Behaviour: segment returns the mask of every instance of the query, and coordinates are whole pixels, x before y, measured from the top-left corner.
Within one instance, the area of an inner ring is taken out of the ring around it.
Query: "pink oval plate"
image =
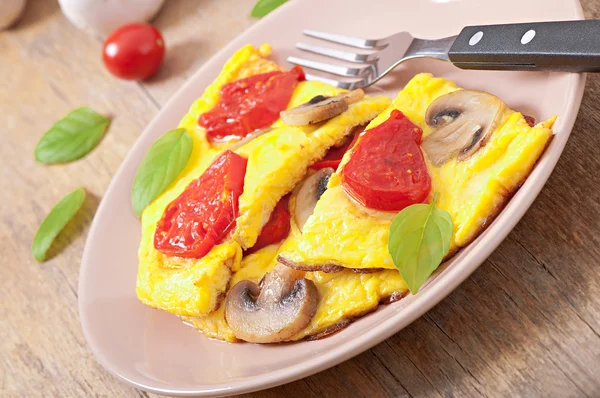
[[[135,290],[140,223],[131,210],[130,191],[135,172],[145,153],[156,138],[175,127],[195,99],[217,75],[227,58],[237,49],[248,43],[258,45],[265,42],[273,45],[275,60],[283,64],[288,55],[298,54],[293,45],[302,38],[302,29],[311,29],[371,38],[383,37],[401,30],[410,31],[415,37],[436,38],[457,34],[464,25],[553,20],[582,19],[582,11],[577,0],[424,0],[416,2],[411,0],[292,0],[259,22],[224,48],[191,77],[147,127],[117,172],[97,212],[84,251],[79,284],[79,308],[84,334],[98,361],[115,376],[137,388],[163,394],[186,396],[216,396],[259,390],[292,381],[331,367],[364,351],[396,333],[422,315],[452,291],[484,261],[514,227],[534,200],[553,170],[570,134],[581,101],[585,79],[584,75],[559,73],[495,72],[463,71],[441,61],[427,60],[410,61],[395,71],[392,82],[370,89],[394,96],[415,73],[428,72],[454,80],[463,87],[489,91],[499,96],[512,107],[542,120],[556,113],[555,138],[529,178],[500,215],[479,239],[444,266],[420,292],[362,318],[339,333],[319,341],[277,345],[232,344],[211,340],[184,324],[174,315],[145,307],[136,299]]]

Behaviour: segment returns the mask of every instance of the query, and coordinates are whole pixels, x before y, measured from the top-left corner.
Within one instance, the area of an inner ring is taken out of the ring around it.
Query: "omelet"
[[[220,90],[226,83],[261,73],[281,70],[279,66],[265,58],[270,53],[270,46],[264,45],[259,48],[247,46],[234,54],[215,81],[193,105],[178,127],[186,129],[193,139],[193,150],[187,165],[178,178],[166,191],[145,209],[142,215],[142,238],[138,254],[139,262],[136,290],[138,298],[146,305],[183,316],[199,316],[209,314],[218,308],[229,286],[232,275],[240,268],[243,250],[252,247],[278,201],[291,190],[303,177],[309,166],[324,156],[329,148],[343,141],[356,126],[368,123],[390,104],[390,99],[384,96],[367,97],[349,106],[345,112],[318,125],[294,127],[285,125],[280,120],[274,123],[271,130],[235,148],[235,152],[248,160],[242,194],[239,198],[239,212],[234,230],[222,243],[218,244],[205,256],[199,259],[178,257],[166,255],[155,249],[153,242],[156,227],[167,206],[183,192],[190,183],[199,177],[223,150],[235,146],[236,142],[213,145],[208,141],[205,129],[198,124],[198,116],[212,109],[219,101]],[[311,99],[317,95],[337,95],[345,91],[322,83],[305,81],[297,84],[287,108],[292,108]]]
[[[234,54],[215,81],[193,105],[180,124],[192,137],[194,145],[189,162],[176,181],[143,212],[138,274],[136,289],[139,299],[146,305],[173,313],[208,336],[227,341],[273,342],[320,338],[339,330],[357,318],[375,310],[379,305],[400,299],[408,293],[408,287],[395,267],[387,249],[390,226],[396,212],[369,209],[350,198],[342,185],[342,172],[352,155],[352,148],[345,153],[337,170],[327,172],[328,180],[320,179],[311,189],[321,189],[310,204],[300,201],[303,184],[319,174],[308,168],[325,157],[330,148],[340,146],[360,126],[368,123],[367,132],[385,122],[396,109],[423,130],[424,141],[436,132],[426,117],[428,107],[438,99],[461,90],[451,81],[426,74],[416,75],[393,101],[384,96],[366,97],[348,104],[335,116],[302,125],[293,125],[280,119],[259,134],[237,141],[210,143],[204,128],[198,125],[198,118],[218,105],[222,85],[242,78],[283,69],[267,59],[271,47],[264,45],[258,48],[247,46]],[[439,193],[438,207],[448,212],[455,224],[448,257],[474,240],[500,211],[508,199],[527,177],[552,137],[554,118],[533,126],[518,112],[502,107],[489,133],[469,157],[440,159],[432,152],[424,151],[424,163],[431,181],[431,193]],[[165,255],[154,248],[154,235],[159,221],[168,205],[208,168],[216,157],[228,148],[247,160],[243,189],[239,197],[235,225],[229,234],[200,259]],[[283,242],[250,252],[274,210],[289,193],[290,233]],[[295,87],[286,109],[297,109],[319,97],[335,98],[345,91],[320,82],[302,80]],[[259,336],[250,329],[272,316],[288,316],[293,311],[301,311],[293,319],[279,322],[283,327]],[[266,300],[277,298],[269,307],[259,306],[264,289]],[[297,208],[312,210],[305,220],[299,218]],[[287,306],[293,301],[300,303],[293,308]]]
[[[531,127],[521,113],[505,109],[488,142],[467,160],[461,161],[454,158],[438,167],[424,154],[432,185],[431,192],[438,192],[440,196],[437,207],[447,211],[453,219],[454,231],[448,257],[475,239],[501,210],[506,202],[528,176],[552,137],[553,118]],[[327,189],[304,226],[302,236],[295,247],[282,250],[279,259],[287,265],[306,270],[338,270],[342,267],[359,270],[372,269],[395,269],[394,263],[387,249],[390,224],[396,213],[368,209],[349,198],[342,185],[341,171],[348,161],[352,151],[347,151],[337,171],[329,180]],[[430,104],[443,95],[460,90],[452,81],[426,74],[419,74],[412,79],[393,101],[390,107],[376,118],[367,126],[366,131],[377,126],[388,119],[393,110],[399,110],[423,131],[424,140],[434,129],[425,122],[425,114]]]
[[[288,340],[292,341],[322,338],[345,327],[357,318],[375,310],[379,304],[398,300],[407,294],[408,288],[397,270],[387,270],[371,273],[357,273],[349,270],[334,273],[320,272],[306,272],[305,277],[314,282],[318,290],[319,300],[317,309],[309,324]],[[290,236],[280,245],[270,245],[242,259],[241,266],[230,281],[233,288],[239,281],[249,280],[257,283],[278,264],[277,255],[280,251],[294,250],[302,234],[292,218]],[[183,317],[184,321],[210,337],[231,342],[240,341],[225,320],[225,306],[222,302],[217,311],[203,317]],[[293,196],[290,202],[290,212],[294,212],[295,200]]]

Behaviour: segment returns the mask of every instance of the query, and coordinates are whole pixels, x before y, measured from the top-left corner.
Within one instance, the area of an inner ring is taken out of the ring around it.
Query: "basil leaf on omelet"
[[[250,16],[259,18],[265,16],[277,8],[289,0],[259,0],[252,10]]]
[[[64,163],[79,159],[87,154],[99,144],[109,123],[109,119],[88,107],[81,107],[71,112],[52,126],[42,137],[36,146],[35,151],[35,158],[38,162],[47,164]]]
[[[81,207],[85,198],[85,192],[81,187],[63,197],[52,209],[40,225],[33,240],[32,249],[33,255],[39,262],[43,262],[46,258],[46,253],[49,248],[56,237],[73,217]]]
[[[171,131],[163,135],[153,144],[143,160],[137,172],[133,183],[131,200],[134,212],[139,217],[143,211],[150,203],[167,189],[185,167],[191,154],[193,146],[193,142],[191,137],[184,128],[180,128]]]
[[[435,207],[439,194],[435,193],[431,204],[415,204],[404,209],[392,220],[388,242],[388,249],[394,263],[412,294],[416,294],[424,282],[438,267],[449,250],[453,233],[453,222],[451,216],[444,210]]]

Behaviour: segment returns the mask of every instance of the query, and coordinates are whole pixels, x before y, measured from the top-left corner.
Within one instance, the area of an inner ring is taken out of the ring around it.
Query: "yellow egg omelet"
[[[252,75],[284,69],[266,58],[272,49],[266,44],[258,48],[248,45],[236,52],[225,65],[220,74],[193,105],[180,124],[192,136],[193,148],[189,161],[174,183],[145,209],[142,215],[142,233],[136,289],[137,297],[146,305],[172,313],[210,337],[231,342],[239,341],[227,305],[229,294],[239,282],[250,281],[257,284],[276,268],[288,266],[306,271],[299,273],[316,288],[317,304],[306,323],[278,341],[291,341],[319,338],[338,331],[357,318],[375,310],[381,304],[397,300],[408,294],[408,287],[395,267],[387,249],[390,224],[397,213],[369,209],[350,199],[342,185],[342,170],[352,155],[352,148],[346,152],[337,170],[321,185],[327,188],[312,199],[314,210],[304,224],[294,218],[301,184],[314,173],[308,167],[325,157],[329,149],[341,145],[357,127],[368,123],[366,131],[386,121],[393,110],[399,110],[428,136],[435,130],[425,122],[426,111],[438,97],[460,90],[452,81],[426,74],[416,75],[392,102],[387,96],[366,96],[324,121],[302,126],[288,126],[279,118],[270,130],[249,140],[210,144],[205,129],[198,124],[198,117],[212,109],[219,103],[221,88],[226,84]],[[527,177],[552,137],[554,118],[531,127],[520,113],[502,107],[502,113],[487,142],[466,160],[453,159],[438,165],[424,154],[427,170],[431,179],[431,194],[439,193],[438,207],[448,212],[455,226],[448,257],[475,239],[500,211],[506,202]],[[165,255],[154,248],[154,236],[156,227],[167,206],[207,169],[216,157],[228,148],[247,160],[243,191],[239,198],[238,213],[233,230],[206,255],[199,259]],[[284,196],[291,193],[288,208],[291,218],[289,235],[279,244],[273,244],[249,254],[276,206]],[[296,86],[286,109],[296,108],[318,96],[335,97],[346,91],[320,82],[302,80]]]
[[[277,120],[272,130],[235,149],[236,153],[248,159],[243,192],[239,199],[239,215],[231,236],[213,248],[208,255],[200,259],[181,258],[163,254],[154,248],[153,239],[156,226],[168,204],[180,195],[191,181],[199,177],[212,161],[226,146],[213,147],[207,140],[205,131],[197,122],[199,115],[211,109],[218,103],[220,88],[225,84],[244,77],[280,69],[277,65],[264,58],[271,50],[264,44],[258,49],[248,45],[235,53],[216,80],[194,104],[179,126],[186,129],[193,139],[193,150],[187,165],[173,184],[142,213],[142,238],[139,250],[139,265],[136,289],[138,297],[144,304],[183,316],[198,316],[211,313],[217,309],[230,283],[231,276],[239,269],[243,250],[252,247],[278,201],[293,189],[306,173],[308,166],[322,158],[330,147],[343,141],[356,126],[368,123],[390,104],[390,99],[384,96],[366,97],[348,107],[347,111],[319,125],[300,127],[290,127]],[[344,91],[322,83],[305,81],[297,85],[287,108],[309,101],[317,95],[337,95]]]
[[[466,161],[451,160],[440,167],[435,166],[425,157],[427,168],[432,180],[432,192],[440,192],[440,198],[437,206],[450,214],[454,223],[454,233],[449,254],[470,243],[497,214],[507,200],[528,176],[552,136],[551,128],[554,122],[554,117],[531,128],[520,113],[506,110],[501,121],[487,144]],[[396,213],[383,212],[368,209],[352,201],[346,194],[341,184],[341,171],[351,155],[349,150],[345,155],[336,173],[330,178],[327,189],[317,204],[313,214],[304,226],[302,238],[293,250],[282,250],[281,257],[287,264],[295,264],[304,269],[321,269],[325,266],[338,266],[356,269],[382,268],[389,269],[395,268],[387,248],[390,224]],[[367,127],[367,131],[388,119],[392,110],[397,109],[404,113],[413,123],[422,128],[424,138],[433,131],[424,121],[426,110],[433,101],[443,95],[460,89],[453,82],[427,74],[419,74],[412,79],[393,101],[390,107],[371,122]]]

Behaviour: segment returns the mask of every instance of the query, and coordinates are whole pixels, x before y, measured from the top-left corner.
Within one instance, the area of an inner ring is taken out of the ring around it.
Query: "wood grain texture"
[[[118,81],[107,74],[100,61],[101,42],[76,30],[64,19],[55,0],[31,0],[22,21],[14,30],[0,33],[0,201],[1,306],[0,311],[0,397],[58,396],[155,397],[122,385],[97,364],[84,341],[77,314],[77,283],[79,263],[90,220],[113,174],[142,129],[185,79],[216,51],[254,22],[248,15],[255,0],[170,0],[155,22],[164,33],[168,48],[166,63],[158,75],[143,84]],[[479,396],[600,397],[600,158],[593,149],[600,148],[600,76],[590,74],[579,117],[561,160],[540,196],[508,238],[466,282],[427,314],[396,335],[359,356],[312,377],[245,397],[424,397]],[[65,166],[49,167],[34,163],[32,151],[41,133],[71,109],[86,104],[113,117],[112,126],[100,145],[88,157]],[[49,253],[52,259],[39,265],[30,254],[30,243],[38,224],[61,195],[83,185],[89,192],[83,210],[67,227]],[[600,18],[600,4],[595,0],[582,1],[587,18]]]

